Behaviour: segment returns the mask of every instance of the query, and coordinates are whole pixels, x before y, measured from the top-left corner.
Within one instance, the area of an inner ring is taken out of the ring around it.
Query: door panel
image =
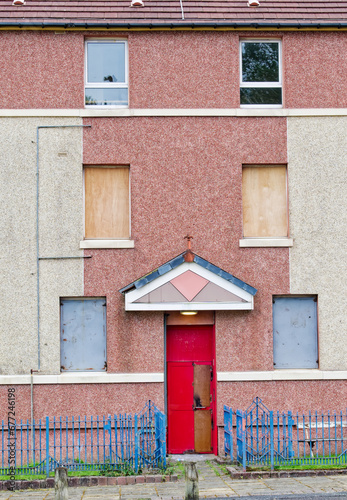
[[[194,443],[195,451],[199,453],[211,453],[212,433],[212,386],[211,381],[212,365],[208,364],[194,364]]]
[[[212,431],[211,410],[207,409],[205,410],[195,410],[194,415],[194,444],[195,452],[200,453],[211,453],[212,449],[212,444],[211,439]]]
[[[213,325],[196,325],[192,326],[168,326],[167,331],[167,395],[168,417],[168,453],[183,453],[189,451],[194,451],[198,453],[211,453],[213,442],[212,420],[214,409],[214,402],[212,396],[213,385],[212,381],[213,367]]]
[[[167,361],[184,361],[199,362],[206,361],[210,362],[213,358],[212,333],[212,325],[205,326],[199,325],[195,326],[167,326]]]
[[[210,407],[211,399],[211,389],[210,385],[211,379],[211,372],[212,366],[205,364],[194,364],[194,405],[196,408],[201,407]]]
[[[168,445],[170,453],[182,453],[194,450],[194,413],[192,409],[194,391],[193,390],[193,367],[191,363],[167,363],[168,396]]]

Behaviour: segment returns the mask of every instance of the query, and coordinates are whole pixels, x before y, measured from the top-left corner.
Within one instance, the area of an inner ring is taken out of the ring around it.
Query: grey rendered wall
[[[308,117],[296,118],[288,118],[288,151],[289,213],[290,233],[294,240],[294,244],[290,251],[290,285],[292,294],[318,294],[319,352],[319,367],[323,370],[347,370],[347,347],[346,282],[347,214],[347,117]]]
[[[0,295],[2,306],[0,333],[1,350],[0,355],[0,374],[27,374],[38,367],[37,288],[36,255],[36,162],[37,158],[36,127],[46,125],[81,125],[81,119],[61,118],[0,118],[1,153],[0,164],[1,179],[0,186],[1,253],[0,268],[2,279]],[[80,256],[79,243],[83,235],[82,135],[82,129],[62,128],[39,129],[39,232],[39,253],[41,257]],[[83,296],[83,259],[60,259],[56,260],[40,260],[40,306],[41,372],[46,373],[60,373],[59,300],[61,296]]]

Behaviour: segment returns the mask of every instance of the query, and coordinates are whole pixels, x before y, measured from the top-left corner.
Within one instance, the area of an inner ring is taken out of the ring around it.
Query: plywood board
[[[211,432],[212,428],[211,419],[211,410],[196,410],[194,413],[194,445],[196,453],[211,453]]]
[[[243,166],[242,185],[243,211],[243,233],[244,237],[288,237],[287,199],[286,166],[282,165],[274,166]]]
[[[85,238],[124,239],[130,238],[129,202],[129,168],[125,167],[106,168],[100,167],[86,167],[84,171],[85,173]]]
[[[198,365],[194,364],[194,402],[196,407],[206,407],[210,406],[211,401],[210,397],[211,367],[210,365]]]

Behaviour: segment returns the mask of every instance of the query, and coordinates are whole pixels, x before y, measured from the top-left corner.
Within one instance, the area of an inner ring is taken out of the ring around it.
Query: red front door
[[[168,400],[168,453],[182,453],[186,452],[209,453],[214,452],[213,426],[215,403],[213,350],[213,326],[167,326],[167,378]]]

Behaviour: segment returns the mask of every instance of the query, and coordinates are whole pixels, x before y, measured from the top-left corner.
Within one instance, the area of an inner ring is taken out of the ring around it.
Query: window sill
[[[114,239],[106,240],[100,240],[97,239],[93,240],[84,240],[80,242],[80,249],[113,249],[130,248],[134,248],[134,240],[120,240]]]
[[[128,104],[122,105],[114,105],[110,104],[98,105],[91,105],[85,104],[85,109],[99,109],[97,110],[104,109],[129,109],[129,105]]]
[[[240,108],[243,109],[279,109],[283,108],[283,105],[281,104],[240,104]]]
[[[248,247],[293,247],[293,238],[245,238],[239,240],[239,247],[247,248]]]

